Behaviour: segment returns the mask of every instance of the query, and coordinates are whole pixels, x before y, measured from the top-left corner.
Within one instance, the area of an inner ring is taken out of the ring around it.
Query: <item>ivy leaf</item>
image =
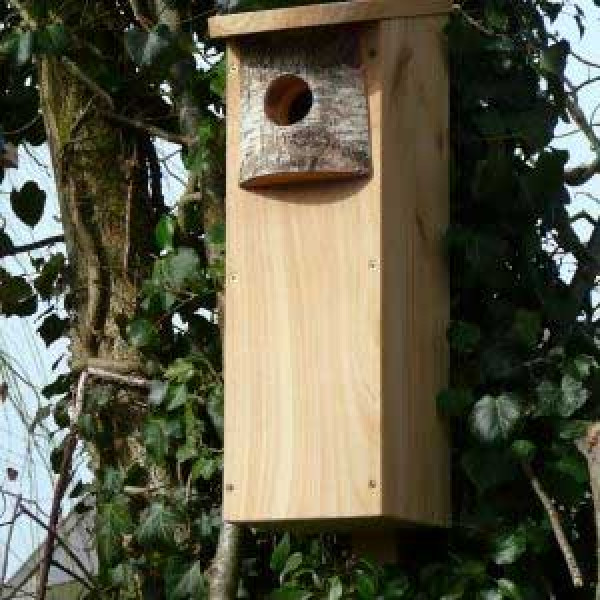
[[[543,381],[537,388],[538,404],[536,411],[536,416],[560,416],[566,418],[570,417],[586,403],[589,397],[589,392],[584,388],[583,383],[570,375],[566,375],[562,378],[560,388],[553,383],[547,380]]]
[[[172,411],[177,409],[186,404],[188,396],[188,392],[187,385],[184,383],[181,384],[169,386],[167,397],[168,397],[167,410]]]
[[[155,229],[155,234],[156,242],[160,251],[167,252],[172,252],[174,249],[174,238],[176,230],[176,221],[171,215],[165,215],[160,220]]]
[[[114,564],[120,557],[122,546],[122,536],[131,532],[132,526],[131,512],[126,498],[122,496],[118,496],[110,502],[100,504],[98,508],[97,527],[96,537],[97,539],[97,546],[102,560],[109,564]]]
[[[68,46],[68,34],[63,24],[51,24],[36,32],[36,50],[41,53],[51,55],[62,55]]]
[[[171,45],[173,41],[173,37],[168,27],[163,25],[159,25],[149,32],[139,29],[132,29],[125,32],[125,46],[131,58],[137,65],[146,67],[151,65],[157,61],[161,56]]]
[[[144,425],[143,434],[144,444],[149,455],[157,462],[162,462],[167,454],[168,446],[168,438],[165,425],[165,420],[156,418],[155,419],[151,419]]]
[[[137,529],[135,535],[139,542],[146,546],[151,547],[156,544],[170,544],[174,542],[174,534],[177,523],[177,519],[175,513],[161,502],[153,502],[143,515],[140,524]]]
[[[570,45],[566,40],[562,40],[545,48],[542,52],[540,60],[540,68],[547,73],[561,78],[567,65],[567,60],[570,50]]]
[[[201,562],[196,560],[183,576],[174,591],[174,599],[205,598],[207,593],[208,587],[207,581],[203,571]]]
[[[302,565],[303,559],[303,554],[300,552],[296,552],[288,557],[283,569],[280,574],[280,581],[283,582],[287,576],[293,573]]]
[[[36,313],[37,309],[37,297],[29,284],[24,277],[16,276],[12,276],[0,268],[0,311],[6,316],[30,316]]]
[[[8,234],[4,231],[0,231],[0,256],[4,253],[9,253],[14,248],[14,244],[12,240]],[[0,148],[0,157],[2,153]]]
[[[183,247],[155,262],[152,280],[155,286],[161,288],[166,288],[171,291],[176,291],[188,285],[200,282],[201,268],[200,258],[195,250],[191,248]]]
[[[34,48],[34,32],[30,30],[26,30],[18,34],[18,40],[16,60],[19,65],[24,65],[31,61]]]
[[[520,531],[516,531],[499,536],[495,541],[493,548],[493,559],[496,564],[501,565],[509,565],[514,563],[526,552],[526,537],[524,533]]]
[[[277,573],[281,573],[284,568],[291,551],[291,544],[290,535],[286,532],[272,553],[270,561],[270,568]]]
[[[294,585],[293,587],[286,587],[273,591],[269,597],[269,600],[308,600],[315,597],[312,593],[305,590]]]
[[[342,600],[344,591],[343,589],[343,585],[339,577],[336,576],[329,579],[329,590],[327,600]]]
[[[54,314],[52,314],[45,319],[41,326],[37,330],[44,342],[46,346],[50,346],[53,343],[58,340],[66,334],[70,321],[68,317],[63,319]]]
[[[13,189],[10,195],[10,201],[11,207],[16,216],[24,223],[30,227],[35,227],[40,221],[44,211],[46,196],[45,192],[41,190],[36,182],[32,181],[28,181],[18,191]]]
[[[514,395],[509,393],[496,396],[487,395],[477,402],[471,415],[471,427],[474,434],[482,441],[486,443],[494,443],[508,439],[521,417],[521,410],[518,398]]]
[[[522,596],[516,584],[512,581],[503,578],[498,580],[497,582],[499,590],[502,592],[503,598],[506,598],[510,600],[521,600]]]
[[[127,334],[129,341],[134,347],[139,348],[151,347],[156,346],[159,342],[160,338],[155,326],[149,321],[145,319],[136,319],[127,326]]]
[[[150,389],[148,397],[149,404],[153,406],[160,406],[166,398],[169,387],[168,383],[164,381],[153,380],[151,383]]]

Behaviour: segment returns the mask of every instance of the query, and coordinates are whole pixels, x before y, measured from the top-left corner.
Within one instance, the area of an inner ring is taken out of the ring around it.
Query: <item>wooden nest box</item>
[[[452,3],[448,0],[356,0],[348,2],[240,14],[211,18],[210,29],[213,38],[228,38],[227,106],[228,120],[227,181],[227,287],[226,291],[224,516],[227,521],[267,526],[353,527],[365,524],[402,524],[447,525],[450,517],[450,473],[448,434],[436,411],[436,394],[447,385],[448,355],[445,338],[449,316],[448,283],[442,243],[448,220],[448,80],[443,29]]]

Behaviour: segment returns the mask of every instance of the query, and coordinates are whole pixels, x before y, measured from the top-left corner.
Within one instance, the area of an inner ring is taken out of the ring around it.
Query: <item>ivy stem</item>
[[[596,529],[596,547],[597,569],[597,575],[595,599],[600,600],[600,423],[594,423],[589,427],[585,436],[576,442],[576,446],[586,459],[588,467],[589,473],[593,504]]]
[[[533,471],[529,463],[522,461],[522,466],[523,470],[526,475],[535,494],[543,506],[550,522],[556,541],[562,553],[570,574],[574,587],[579,588],[583,587],[584,581],[573,550],[562,527],[559,515],[551,499],[542,487],[541,483]],[[600,600],[597,595],[596,600]]]

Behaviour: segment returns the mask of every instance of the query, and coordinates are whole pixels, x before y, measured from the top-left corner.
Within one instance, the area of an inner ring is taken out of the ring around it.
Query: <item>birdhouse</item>
[[[14,145],[8,143],[4,143],[0,148],[0,168],[18,168],[18,161],[17,150]]]
[[[448,431],[436,412],[436,394],[447,385],[448,357],[445,336],[449,317],[448,280],[442,243],[448,219],[448,79],[443,30],[451,0],[356,0],[347,2],[221,16],[210,19],[211,36],[227,39],[227,265],[226,269],[224,517],[227,521],[274,527],[290,525],[340,527],[396,523],[444,526],[450,519],[450,472]]]

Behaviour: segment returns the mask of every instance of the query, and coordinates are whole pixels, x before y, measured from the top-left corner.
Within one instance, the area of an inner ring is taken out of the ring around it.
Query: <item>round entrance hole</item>
[[[282,75],[273,81],[268,87],[265,98],[265,112],[268,118],[274,123],[281,126],[289,126],[299,122],[307,116],[312,108],[314,99],[313,94],[307,82],[298,76],[292,75]]]

